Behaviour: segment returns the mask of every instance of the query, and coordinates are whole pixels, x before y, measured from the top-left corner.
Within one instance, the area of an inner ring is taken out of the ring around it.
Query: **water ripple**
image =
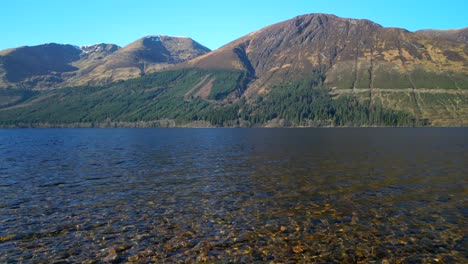
[[[3,197],[0,203],[0,262],[70,262],[99,261],[162,262],[312,262],[327,263],[388,261],[393,262],[466,262],[466,256],[467,182],[467,129],[35,129],[0,130],[0,191]]]

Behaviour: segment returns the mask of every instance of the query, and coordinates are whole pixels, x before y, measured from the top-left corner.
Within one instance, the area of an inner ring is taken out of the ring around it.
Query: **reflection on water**
[[[451,263],[467,261],[466,239],[468,158],[467,129],[72,129],[0,130],[0,236],[0,262],[49,262],[54,261],[77,262],[173,262],[177,261],[242,262],[286,262],[347,263],[380,261],[412,263],[431,262]]]

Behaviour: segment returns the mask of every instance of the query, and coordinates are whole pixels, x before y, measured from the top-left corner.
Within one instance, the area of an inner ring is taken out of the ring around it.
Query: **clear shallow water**
[[[349,263],[387,260],[391,263],[450,263],[467,261],[468,140],[468,129],[431,129],[68,129],[0,130],[0,262],[139,262],[194,262],[198,261],[233,262],[284,262]]]

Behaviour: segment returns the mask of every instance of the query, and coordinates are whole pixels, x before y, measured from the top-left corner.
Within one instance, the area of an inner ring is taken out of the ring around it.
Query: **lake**
[[[235,262],[374,263],[456,263],[467,262],[468,132],[468,128],[328,128],[324,129],[22,129],[0,130],[0,263],[19,262],[35,263],[98,262]]]

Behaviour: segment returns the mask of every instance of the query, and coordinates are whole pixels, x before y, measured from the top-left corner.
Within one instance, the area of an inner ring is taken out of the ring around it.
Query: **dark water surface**
[[[65,262],[222,262],[357,263],[467,263],[468,128],[429,129],[26,129],[0,130],[0,263],[19,262],[36,263]]]

